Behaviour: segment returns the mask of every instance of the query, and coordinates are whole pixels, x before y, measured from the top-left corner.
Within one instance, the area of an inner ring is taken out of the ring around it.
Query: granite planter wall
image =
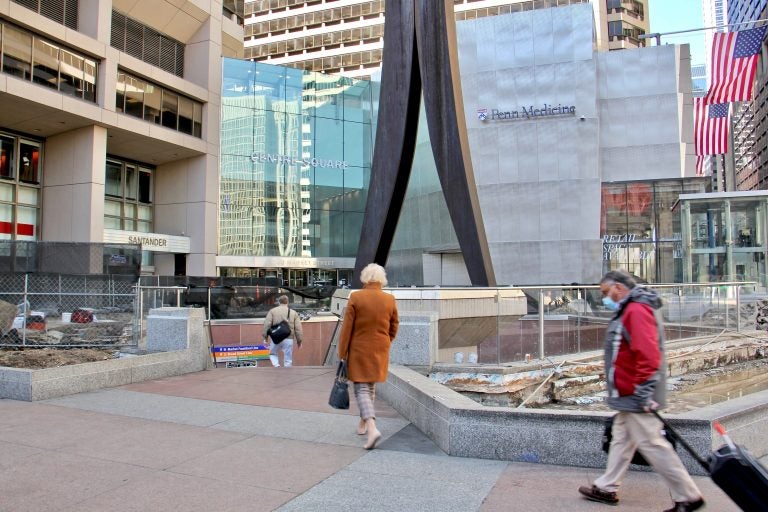
[[[377,386],[377,393],[450,455],[457,456],[598,468],[605,467],[606,457],[601,448],[604,421],[612,413],[537,409],[518,409],[483,406],[460,394],[408,368],[392,365],[387,383]],[[679,415],[667,416],[671,423],[700,454],[704,455],[724,444],[711,426],[717,420],[726,427],[734,441],[745,446],[757,458],[768,453],[768,390]],[[702,468],[680,447],[677,451],[691,474],[703,474]]]

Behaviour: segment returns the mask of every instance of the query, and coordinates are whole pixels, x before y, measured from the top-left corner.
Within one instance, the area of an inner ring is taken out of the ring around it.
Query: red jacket
[[[661,361],[661,355],[656,320],[652,310],[649,306],[636,302],[630,302],[624,309],[621,319],[624,329],[629,336],[629,343],[622,343],[614,364],[614,382],[620,396],[633,395],[637,386],[645,382],[655,374],[659,368]]]
[[[605,355],[605,370],[608,393],[608,405],[614,409],[622,411],[639,412],[653,400],[662,407],[665,403],[665,383],[666,371],[663,354],[663,327],[655,312],[663,306],[661,300],[654,290],[638,286],[631,290],[629,295],[620,304],[620,308],[610,323],[606,332]]]

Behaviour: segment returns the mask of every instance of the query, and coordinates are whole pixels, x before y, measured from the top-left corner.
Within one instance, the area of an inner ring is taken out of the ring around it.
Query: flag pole
[[[674,31],[660,33],[656,32],[657,33],[640,34],[637,39],[646,39],[655,38],[657,46],[661,46],[661,36],[709,30],[716,30],[750,24],[756,24],[757,27],[764,23],[768,23],[768,19],[759,19],[759,20],[721,25]]]

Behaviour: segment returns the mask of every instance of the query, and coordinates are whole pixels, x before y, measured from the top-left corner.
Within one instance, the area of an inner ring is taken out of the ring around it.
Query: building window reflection
[[[116,110],[125,114],[184,133],[202,138],[202,110],[203,104],[148,81],[119,70],[116,87]]]
[[[97,64],[96,60],[9,24],[0,22],[0,30],[2,34],[2,72],[56,90],[61,93],[95,103]]]
[[[225,59],[222,102],[219,238],[219,254],[224,256],[355,257],[370,174],[372,151],[371,111],[372,107],[370,82],[247,61]]]
[[[672,212],[672,208],[681,194],[702,192],[706,190],[707,180],[703,178],[633,182],[603,183],[602,188],[601,211],[601,237],[603,241],[603,271],[624,269],[649,282],[680,282],[683,277],[682,256],[682,233],[680,215]]]

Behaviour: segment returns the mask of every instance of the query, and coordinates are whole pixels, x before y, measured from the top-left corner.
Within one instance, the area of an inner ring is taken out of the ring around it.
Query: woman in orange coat
[[[381,437],[381,433],[376,428],[374,407],[375,391],[375,383],[387,381],[390,346],[397,333],[399,322],[395,298],[390,294],[382,291],[382,286],[388,285],[384,268],[372,262],[362,270],[360,278],[364,288],[351,294],[345,311],[338,349],[339,358],[347,360],[348,372],[348,379],[354,383],[354,392],[360,412],[360,420],[357,430],[358,435],[368,435],[364,449],[373,449]]]

